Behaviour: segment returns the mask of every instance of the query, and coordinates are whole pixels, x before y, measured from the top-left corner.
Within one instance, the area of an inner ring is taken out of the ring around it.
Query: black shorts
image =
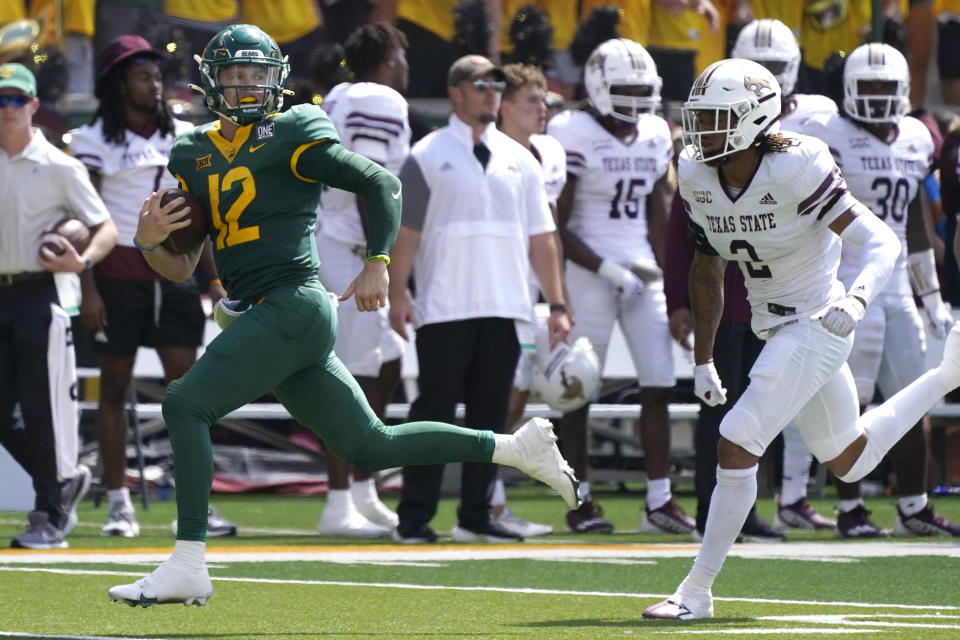
[[[938,34],[937,57],[938,72],[941,78],[955,79],[960,77],[960,20],[954,18],[946,20],[938,22]]]
[[[198,291],[192,280],[185,283],[162,281],[157,283],[111,279],[97,276],[96,284],[107,311],[106,341],[94,337],[93,348],[97,352],[115,355],[134,355],[139,346],[156,347],[174,346],[197,347],[202,344],[205,325],[205,318]]]

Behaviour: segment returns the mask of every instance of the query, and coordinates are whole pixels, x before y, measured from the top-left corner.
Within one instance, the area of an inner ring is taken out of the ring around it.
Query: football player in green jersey
[[[218,418],[271,391],[297,420],[320,435],[330,451],[365,470],[460,461],[492,462],[514,466],[553,487],[573,508],[577,503],[576,479],[559,453],[550,422],[535,418],[511,436],[471,430],[433,421],[386,426],[372,412],[359,387],[332,351],[336,329],[334,303],[317,279],[318,259],[314,236],[315,213],[323,184],[364,195],[369,221],[367,257],[361,272],[338,300],[353,298],[360,311],[375,311],[387,298],[389,254],[399,227],[401,184],[389,171],[341,146],[333,124],[318,105],[298,105],[280,114],[288,65],[274,41],[255,25],[231,25],[214,36],[198,59],[205,102],[219,119],[178,138],[167,168],[206,209],[217,270],[232,300],[217,310],[223,331],[185,375],[168,386],[162,407],[174,454],[178,521],[177,540],[171,557],[145,578],[109,589],[111,599],[143,607],[163,603],[204,604],[213,592],[205,562],[205,531],[213,465],[209,429]],[[150,195],[141,208],[135,243],[154,270],[171,280],[184,281],[194,272],[200,251],[176,255],[160,245],[171,232],[189,225],[181,197],[161,207],[162,191]]]

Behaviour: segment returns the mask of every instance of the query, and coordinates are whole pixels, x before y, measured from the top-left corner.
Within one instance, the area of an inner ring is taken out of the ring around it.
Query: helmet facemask
[[[660,105],[659,88],[653,85],[614,85],[609,88],[609,100],[611,109],[608,115],[619,120],[630,123],[636,123],[641,114],[654,113]]]
[[[896,124],[910,110],[909,93],[909,69],[905,58],[899,51],[885,44],[871,43],[857,48],[847,57],[844,67],[844,110],[849,117],[860,122],[876,124]]]

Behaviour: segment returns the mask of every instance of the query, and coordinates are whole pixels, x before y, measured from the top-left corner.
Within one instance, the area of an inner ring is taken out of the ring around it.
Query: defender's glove
[[[949,306],[942,300],[939,291],[933,291],[921,296],[923,310],[928,320],[932,334],[941,340],[945,339],[947,335],[953,326],[954,322]]]
[[[610,260],[604,259],[597,270],[598,274],[609,280],[618,291],[625,295],[635,295],[641,293],[645,290],[646,286],[643,280],[636,275],[630,270]]]
[[[822,326],[835,335],[842,337],[848,336],[862,320],[865,312],[865,306],[859,299],[853,296],[847,295],[842,299],[832,304],[820,319]]]
[[[694,378],[694,389],[695,395],[703,401],[707,406],[717,406],[726,402],[726,389],[722,387],[722,383],[712,361],[705,364],[693,366]]]

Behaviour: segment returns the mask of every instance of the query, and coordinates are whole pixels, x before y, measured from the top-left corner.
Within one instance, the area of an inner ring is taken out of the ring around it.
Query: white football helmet
[[[781,89],[776,79],[768,69],[753,61],[733,58],[715,62],[705,69],[695,81],[688,98],[681,110],[684,144],[693,147],[693,159],[699,162],[710,161],[746,149],[755,144],[762,135],[774,134],[780,130],[781,100]],[[724,137],[719,147],[708,143],[709,150],[704,151],[704,138],[720,134]]]
[[[650,113],[657,109],[661,101],[660,94],[662,79],[658,76],[655,63],[647,51],[639,43],[623,38],[609,40],[598,46],[591,54],[585,65],[584,74],[584,83],[589,102],[600,115],[609,116],[628,122],[636,122],[640,113]],[[645,88],[642,96],[626,95],[621,90],[627,86],[639,86]]]
[[[530,386],[530,391],[555,410],[567,413],[577,410],[594,399],[600,388],[601,382],[601,363],[588,338],[580,337],[572,345],[564,341],[551,351],[546,329],[542,327],[536,334],[537,349]]]
[[[886,44],[876,43],[869,43],[856,48],[846,59],[844,70],[844,109],[851,118],[859,121],[871,123],[897,123],[910,109],[909,95],[910,75],[906,59],[898,50]],[[879,87],[869,87],[872,82],[890,83],[886,89],[878,92]]]
[[[782,22],[775,19],[761,19],[750,22],[740,31],[732,51],[732,57],[752,60],[769,69],[779,82],[784,97],[792,94],[796,86],[801,58],[801,52],[792,30]]]

